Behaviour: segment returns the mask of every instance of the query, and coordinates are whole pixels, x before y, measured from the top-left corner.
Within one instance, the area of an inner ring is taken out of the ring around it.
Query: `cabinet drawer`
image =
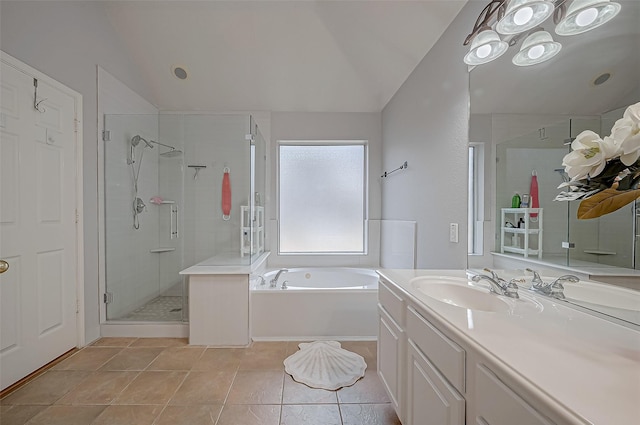
[[[405,323],[404,316],[405,316],[404,299],[391,290],[386,282],[380,281],[378,287],[378,296],[379,302],[386,311],[401,328]]]
[[[553,425],[553,423],[537,411],[510,388],[503,383],[492,371],[482,364],[476,364],[476,370],[475,403],[477,423],[491,425],[512,425],[516,423],[519,425]]]
[[[465,400],[438,371],[435,367],[417,348],[413,343],[409,341],[408,348],[408,356],[409,360],[408,371],[408,380],[407,425],[423,425],[427,424],[448,425],[463,425],[465,421]]]
[[[462,393],[465,393],[465,352],[463,348],[443,334],[438,330],[414,309],[409,306],[407,317],[407,335],[415,344],[431,361],[456,389]]]

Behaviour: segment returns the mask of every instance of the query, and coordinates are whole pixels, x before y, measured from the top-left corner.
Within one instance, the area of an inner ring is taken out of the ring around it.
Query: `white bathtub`
[[[280,274],[276,288],[270,288],[270,282],[279,270],[270,271],[264,275],[265,285],[260,285],[260,279],[254,279],[251,288],[251,335],[254,340],[309,340],[328,339],[351,340],[375,340],[377,335],[377,299],[378,277],[374,270],[353,268],[290,268],[289,272]],[[287,289],[282,289],[282,284],[285,280]]]

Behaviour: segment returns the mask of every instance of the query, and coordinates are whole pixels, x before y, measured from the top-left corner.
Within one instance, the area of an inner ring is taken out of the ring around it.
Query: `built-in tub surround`
[[[189,343],[193,345],[228,346],[248,346],[251,341],[249,329],[249,278],[251,274],[263,272],[269,252],[266,252],[254,258],[250,265],[233,265],[225,266],[213,265],[219,261],[210,259],[181,271],[181,275],[188,276],[189,294]]]
[[[377,291],[377,276],[374,270],[357,268],[330,268],[291,268],[279,275],[276,286],[272,287],[271,282],[281,269],[272,270],[263,275],[263,280],[256,275],[251,286],[251,335],[254,340],[309,340],[313,339],[364,340],[375,340],[377,331],[376,317]]]
[[[640,414],[638,403],[640,399],[640,332],[577,310],[549,297],[533,295],[525,288],[519,288],[520,296],[531,297],[541,308],[515,308],[504,311],[485,311],[457,306],[418,292],[415,280],[429,276],[450,276],[459,278],[460,282],[450,280],[449,285],[468,285],[465,271],[425,270],[384,270],[378,271],[384,284],[401,296],[397,299],[406,320],[410,344],[404,344],[413,359],[420,357],[416,350],[420,345],[420,335],[415,346],[411,340],[411,334],[422,317],[426,318],[445,340],[452,340],[466,351],[466,359],[462,350],[462,375],[455,373],[458,369],[439,369],[462,397],[462,420],[456,423],[467,423],[475,423],[490,404],[496,412],[510,409],[499,402],[499,394],[482,391],[489,388],[513,389],[510,400],[520,400],[533,407],[537,417],[543,419],[532,423],[579,424],[621,424],[636,423]],[[412,360],[406,370],[416,370]],[[409,381],[415,383],[416,375],[409,374]],[[410,419],[417,410],[407,409]],[[406,402],[411,403],[409,393]]]

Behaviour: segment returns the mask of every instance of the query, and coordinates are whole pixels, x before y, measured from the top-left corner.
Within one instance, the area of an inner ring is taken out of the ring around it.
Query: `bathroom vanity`
[[[504,425],[625,424],[640,423],[640,332],[637,328],[623,326],[566,306],[558,301],[521,288],[519,300],[488,293],[488,284],[470,281],[465,271],[437,270],[379,270],[379,306],[378,373],[403,425],[445,424]]]

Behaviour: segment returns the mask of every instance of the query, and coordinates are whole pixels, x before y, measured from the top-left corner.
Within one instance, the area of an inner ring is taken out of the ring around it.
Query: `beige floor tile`
[[[342,422],[339,409],[338,404],[334,404],[316,405],[309,404],[305,405],[282,405],[282,411],[280,425],[342,425]]]
[[[14,392],[2,400],[3,405],[17,404],[28,405],[48,405],[52,404],[70,391],[91,374],[91,372],[85,371],[58,371],[50,370]]]
[[[188,340],[185,338],[139,338],[130,345],[132,347],[173,347],[184,346],[188,345]]]
[[[391,404],[388,403],[384,404],[352,404],[340,405],[341,414],[342,414],[343,425],[401,425],[401,422],[399,421]]]
[[[283,362],[287,355],[287,342],[254,342],[250,348],[246,349],[246,351],[239,366],[239,370],[284,370]]]
[[[161,352],[158,356],[149,366],[146,370],[190,370],[202,355],[205,350],[205,347],[178,347],[174,348],[167,348]]]
[[[238,348],[208,348],[193,366],[192,370],[209,371],[231,371],[235,372],[238,368],[243,357],[246,349]]]
[[[121,347],[96,347],[90,346],[82,349],[70,357],[66,359],[52,368],[54,370],[82,370],[93,371],[97,370],[113,357],[124,349]]]
[[[226,404],[223,409],[217,425],[279,425],[281,405],[234,405]]]
[[[137,376],[139,372],[106,371],[102,372],[95,372],[63,397],[55,403],[58,404],[89,405],[97,405],[110,404],[123,390]]]
[[[89,345],[94,346],[101,346],[122,347],[126,347],[138,339],[136,338],[112,337],[104,337],[106,338],[101,338]]]
[[[359,354],[363,357],[367,365],[368,370],[377,370],[377,341],[341,341],[342,348],[349,351]]]
[[[91,425],[152,425],[154,421],[162,411],[164,407],[163,405],[110,405],[104,410]]]
[[[287,356],[289,356],[293,354],[298,351],[299,351],[299,345],[300,343],[304,343],[313,342],[311,341],[288,341],[287,343],[286,352]]]
[[[160,347],[137,347],[133,348],[126,348],[112,358],[99,369],[105,371],[112,371],[143,370],[147,368],[158,356],[165,348]]]
[[[115,400],[113,404],[127,404],[131,405],[140,404],[166,404],[174,394],[186,376],[187,372],[171,371],[142,371],[134,380]]]
[[[4,405],[0,407],[0,424],[5,425],[22,425],[48,407],[42,405],[38,406],[28,405]]]
[[[322,389],[311,388],[301,383],[295,382],[290,375],[286,374],[285,373],[283,395],[283,404],[328,404],[337,403],[336,391],[330,391]]]
[[[104,410],[106,406],[73,406],[55,405],[47,408],[41,412],[30,421],[28,425],[90,425],[100,414]]]
[[[255,371],[251,370],[245,371],[240,370],[237,373],[227,399],[227,404],[280,404],[282,400],[283,382],[284,376],[283,372],[267,370],[265,371]]]
[[[223,406],[217,405],[203,405],[201,406],[167,406],[154,424],[155,425],[215,425]]]
[[[220,405],[224,404],[232,383],[235,376],[235,372],[223,371],[218,372],[208,371],[191,371],[171,400],[170,405]]]
[[[351,386],[342,388],[337,393],[339,403],[389,403],[390,401],[378,376],[374,370],[367,370],[364,377]]]
[[[253,341],[250,346],[245,350],[250,351],[282,351],[286,350],[289,343],[288,341]]]

